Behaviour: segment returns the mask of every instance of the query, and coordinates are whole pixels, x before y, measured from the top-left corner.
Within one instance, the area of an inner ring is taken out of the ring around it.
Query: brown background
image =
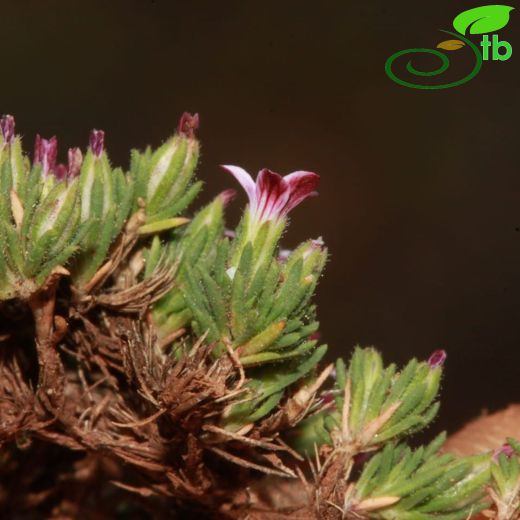
[[[438,29],[450,29],[453,16],[479,2],[335,1],[192,2],[131,0],[53,1],[4,0],[1,5],[0,111],[14,114],[29,147],[36,132],[59,135],[63,160],[67,146],[86,143],[90,127],[105,129],[112,162],[127,165],[129,148],[158,143],[172,132],[183,110],[200,112],[203,153],[200,176],[207,184],[203,201],[235,183],[216,167],[222,162],[241,165],[254,172],[264,165],[283,173],[306,168],[322,174],[320,196],[294,211],[292,229],[284,241],[288,247],[307,237],[323,235],[332,256],[318,294],[323,337],[331,346],[333,354],[348,356],[353,344],[377,345],[388,359],[402,363],[412,356],[425,357],[437,347],[449,352],[441,415],[434,428],[454,428],[484,407],[492,409],[520,399],[520,341],[519,318],[520,274],[520,184],[518,123],[520,112],[518,59],[520,15],[513,11],[510,25],[499,34],[515,48],[511,61],[485,64],[479,76],[466,85],[443,91],[417,91],[397,86],[384,75],[385,58],[398,50],[418,46],[432,47],[444,38]],[[454,55],[453,78],[468,69],[467,54]],[[233,222],[246,198],[241,194],[230,213]],[[434,61],[422,60],[416,64],[427,69]]]

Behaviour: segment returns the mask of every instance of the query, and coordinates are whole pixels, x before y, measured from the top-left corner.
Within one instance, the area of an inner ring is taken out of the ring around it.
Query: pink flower
[[[55,171],[58,146],[57,138],[54,136],[49,139],[40,138],[42,137],[37,133],[35,141],[34,164],[41,164],[42,166],[43,175],[46,176]]]
[[[319,182],[319,175],[305,171],[296,171],[283,177],[277,173],[273,172],[268,169],[262,169],[259,173],[255,183],[250,174],[238,166],[225,165],[221,166],[233,175],[243,187],[249,197],[249,207],[251,214],[256,221],[263,222],[280,219],[285,216],[308,196],[314,195]]]

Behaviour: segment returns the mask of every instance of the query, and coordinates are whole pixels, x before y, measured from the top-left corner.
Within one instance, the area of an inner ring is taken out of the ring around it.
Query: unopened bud
[[[147,216],[151,216],[160,211],[164,211],[187,187],[192,177],[198,160],[199,144],[193,133],[198,120],[197,118],[194,123],[186,114],[181,120],[178,133],[168,140],[153,153],[151,160],[151,169],[147,189]]]
[[[219,196],[222,198],[224,206],[227,206],[236,196],[236,191],[232,189],[222,191]]]
[[[178,133],[183,135],[189,138],[195,138],[195,132],[199,126],[199,117],[198,113],[193,115],[187,112],[184,112],[181,117],[177,129]]]
[[[305,251],[303,254],[303,258],[304,260],[313,252],[318,250],[321,251],[324,245],[324,241],[323,241],[322,237],[317,237],[319,238],[312,240],[312,238],[309,242],[309,246]]]
[[[13,116],[9,115],[4,115],[0,120],[0,128],[5,143],[12,144],[14,138],[15,132],[15,121]]]
[[[321,236],[317,239],[313,240],[309,240],[298,247],[288,261],[291,262],[292,258],[296,259],[301,258],[303,261],[303,280],[307,283],[312,283],[321,272],[327,257],[327,251]]]
[[[80,149],[76,147],[77,148],[70,148],[68,151],[68,163],[67,174],[69,178],[73,178],[79,175],[79,174],[83,159],[82,153]]]
[[[100,130],[92,129],[90,136],[90,147],[94,155],[99,158],[103,152],[104,148],[104,131]]]
[[[281,248],[278,253],[278,260],[283,263],[284,262],[286,262],[291,254],[292,254],[293,250],[289,249],[283,249]]]
[[[497,462],[501,454],[504,454],[507,458],[511,458],[515,453],[515,450],[508,444],[506,444],[494,450],[493,455],[493,460]]]
[[[66,166],[64,164],[60,163],[55,167],[54,172],[54,176],[55,176],[57,180],[62,180],[66,178],[67,176],[68,170]]]
[[[44,176],[46,176],[55,170],[58,146],[58,142],[55,136],[48,140],[43,138],[37,133],[35,142],[34,161],[35,164],[41,164]]]
[[[317,331],[313,333],[308,337],[309,340],[314,341],[319,341],[321,337],[321,333],[318,331]],[[335,370],[334,369],[331,373],[335,372]]]
[[[428,364],[432,369],[443,366],[446,359],[447,355],[446,351],[439,349],[432,353],[428,360]]]

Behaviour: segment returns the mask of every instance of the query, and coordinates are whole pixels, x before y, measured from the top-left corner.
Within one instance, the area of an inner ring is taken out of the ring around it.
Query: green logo
[[[456,16],[452,23],[456,32],[441,30],[454,38],[445,40],[436,45],[436,49],[424,48],[415,48],[399,51],[390,56],[385,63],[385,71],[388,77],[396,83],[403,86],[416,89],[435,90],[450,88],[466,83],[475,77],[479,72],[484,61],[506,61],[512,57],[512,45],[506,41],[500,41],[497,34],[488,35],[497,31],[508,25],[510,13],[514,8],[506,5],[486,5],[465,11]],[[452,52],[461,49],[469,50],[474,62],[473,68],[467,75],[460,79],[445,83],[432,85],[424,84],[414,78],[428,78],[438,76],[445,72],[449,67],[450,61],[445,51]],[[415,77],[410,81],[400,78],[394,71],[394,65],[397,60],[405,55],[410,58],[418,54],[434,55],[441,63],[436,69],[429,71],[417,70],[410,59],[406,62],[405,68],[408,74]],[[481,51],[478,46],[469,39],[469,35],[483,35],[480,43]]]

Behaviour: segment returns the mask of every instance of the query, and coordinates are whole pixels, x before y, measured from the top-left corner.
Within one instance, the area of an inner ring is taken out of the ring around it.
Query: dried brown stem
[[[66,321],[60,317],[55,317],[56,289],[61,277],[70,274],[64,268],[58,267],[50,275],[43,286],[28,298],[28,303],[34,316],[36,349],[38,354],[39,372],[37,395],[40,401],[47,410],[53,414],[59,413],[64,403],[64,384],[65,378],[63,365],[57,349],[57,344],[63,337],[67,329]]]

